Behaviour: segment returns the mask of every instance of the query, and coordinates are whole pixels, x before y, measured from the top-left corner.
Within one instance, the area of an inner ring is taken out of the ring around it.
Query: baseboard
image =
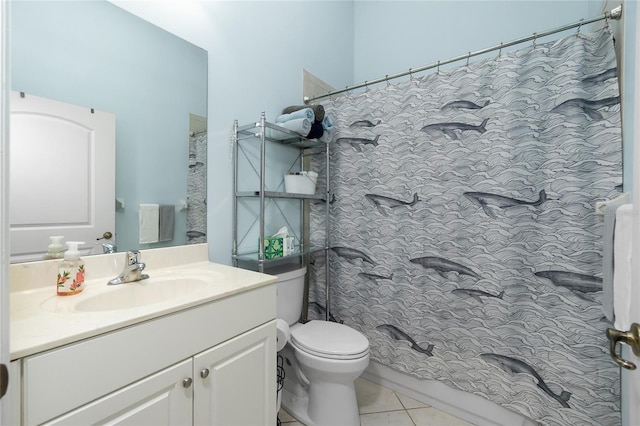
[[[513,412],[486,399],[476,395],[454,389],[438,381],[419,379],[409,375],[392,369],[377,362],[372,361],[361,377],[443,411],[479,426],[535,426],[537,423],[528,418]]]

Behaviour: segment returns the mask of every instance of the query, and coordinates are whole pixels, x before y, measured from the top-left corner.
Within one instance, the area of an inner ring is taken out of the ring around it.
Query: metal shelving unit
[[[324,252],[325,262],[327,321],[329,310],[329,252],[330,242],[329,235],[330,165],[329,160],[330,144],[315,140],[303,138],[296,133],[266,121],[264,111],[259,121],[240,126],[235,119],[233,134],[233,162],[234,166],[233,181],[234,194],[233,207],[233,236],[232,255],[234,266],[250,265],[259,272],[265,272],[265,266],[289,260],[299,260],[301,264],[308,264],[310,254]],[[300,164],[304,166],[305,158],[311,155],[324,154],[326,173],[326,184],[321,194],[298,194],[267,190],[266,185],[266,153],[268,142],[290,147],[298,151]],[[292,199],[300,201],[301,225],[299,242],[293,255],[271,259],[265,259],[264,250],[265,228],[265,209],[267,201],[272,199]],[[258,217],[259,225],[257,249],[240,253],[238,248],[242,241],[239,241],[238,216],[240,199],[259,199]],[[259,154],[259,167],[253,169],[259,177],[259,188],[247,191],[239,191],[238,179],[240,144],[258,144]],[[324,242],[312,246],[310,242],[309,221],[310,202],[325,202],[325,219]],[[282,140],[269,137],[269,129],[291,135],[291,138]]]

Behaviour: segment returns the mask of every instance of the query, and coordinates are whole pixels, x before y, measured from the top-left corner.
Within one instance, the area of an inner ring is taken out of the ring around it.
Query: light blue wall
[[[355,6],[354,37],[354,80],[360,82],[433,63],[516,39],[562,26],[601,13],[589,10],[595,1],[538,1],[356,1]],[[539,39],[543,42],[550,39]]]
[[[242,2],[219,2],[205,5],[213,17],[212,30],[216,33],[207,43],[210,59],[210,148],[223,155],[210,156],[209,171],[210,194],[208,206],[210,251],[213,260],[225,263],[231,263],[232,184],[232,166],[229,154],[229,136],[233,120],[238,119],[241,124],[257,120],[263,110],[268,120],[274,120],[285,106],[302,104],[302,82],[303,68],[336,84],[349,84],[352,74],[352,4],[348,2],[282,2],[262,1]],[[277,219],[267,223],[267,234],[272,233],[285,224]],[[241,181],[248,176],[239,176]],[[280,168],[276,166],[268,171]]]
[[[189,112],[206,117],[207,99],[207,55],[205,51],[107,2],[101,1],[13,1],[11,7],[11,56],[12,89],[73,104],[89,107],[116,114],[116,168],[116,196],[125,200],[126,209],[116,213],[117,243],[121,250],[138,248],[138,203],[178,204],[179,200],[186,200],[187,184]],[[186,244],[186,215],[177,211],[174,243]],[[155,243],[141,248],[163,246]]]

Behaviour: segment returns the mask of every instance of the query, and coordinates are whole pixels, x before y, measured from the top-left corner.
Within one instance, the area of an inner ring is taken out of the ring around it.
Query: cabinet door
[[[21,360],[15,360],[10,363],[9,368],[9,385],[7,393],[5,396],[5,404],[3,408],[9,411],[3,412],[0,418],[0,424],[13,425],[19,425],[23,424],[21,414],[21,396],[22,392],[21,375]]]
[[[183,380],[192,378],[192,363],[189,359],[159,372],[64,415],[45,424],[50,425],[95,425],[99,424],[140,426],[147,425],[151,426],[168,425],[192,425],[193,386],[188,382],[189,386],[185,387]],[[73,399],[73,394],[68,396]]]
[[[275,320],[227,341],[194,357],[194,425],[218,425],[222,426],[243,425],[274,425],[276,420],[276,331]]]

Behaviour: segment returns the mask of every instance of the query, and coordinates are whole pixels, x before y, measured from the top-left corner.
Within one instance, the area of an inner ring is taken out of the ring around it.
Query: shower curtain
[[[207,158],[207,133],[199,133],[189,138],[189,163],[188,161],[189,172],[187,178],[187,202],[188,206],[187,215],[187,236],[188,244],[197,244],[206,242],[206,232],[207,210],[206,202]]]
[[[330,280],[332,317],[364,333],[371,343],[371,359],[415,377],[438,380],[450,386],[480,396],[546,425],[619,425],[619,371],[608,355],[602,304],[603,218],[595,213],[595,202],[615,198],[622,191],[620,106],[613,39],[607,30],[595,34],[580,33],[552,43],[534,45],[475,63],[323,103],[327,114],[334,122],[331,160],[331,227]],[[324,318],[324,256],[312,258],[309,318]],[[312,229],[323,229],[322,202],[312,208]],[[326,178],[322,166],[316,166],[322,182]],[[321,241],[321,233],[311,235]]]

